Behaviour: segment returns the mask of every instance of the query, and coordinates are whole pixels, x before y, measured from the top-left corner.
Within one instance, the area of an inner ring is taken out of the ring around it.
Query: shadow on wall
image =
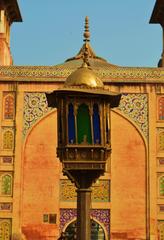
[[[24,234],[18,233],[13,233],[11,239],[12,240],[26,240],[26,236],[25,238]]]
[[[38,230],[29,228],[27,229],[28,228],[24,229],[23,230],[25,237],[26,238],[17,239],[20,240],[33,240],[31,239],[40,240],[45,240],[45,236],[42,236]]]
[[[47,228],[45,228],[42,226],[27,226],[29,227],[25,226],[27,227],[22,227],[22,231],[24,235],[22,235],[26,238],[14,239],[15,240],[42,240],[53,239],[57,239],[57,236],[53,233],[55,232],[52,232],[50,228],[47,225]]]

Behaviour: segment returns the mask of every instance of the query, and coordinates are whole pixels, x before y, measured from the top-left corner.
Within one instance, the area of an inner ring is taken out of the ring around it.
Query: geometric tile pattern
[[[110,181],[108,180],[100,180],[93,184],[91,198],[92,196],[92,202],[109,202],[110,200]],[[76,189],[74,185],[70,180],[64,179],[65,180],[60,180],[60,200],[63,201],[67,201],[74,202],[77,200],[77,196]]]

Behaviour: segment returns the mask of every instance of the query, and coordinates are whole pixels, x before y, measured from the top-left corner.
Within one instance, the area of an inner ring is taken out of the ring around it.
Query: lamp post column
[[[91,238],[91,227],[90,214],[91,196],[91,189],[89,188],[78,188],[77,191],[77,240],[90,240]]]

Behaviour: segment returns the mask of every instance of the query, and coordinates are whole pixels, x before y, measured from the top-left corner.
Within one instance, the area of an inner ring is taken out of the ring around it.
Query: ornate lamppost
[[[79,68],[68,77],[62,88],[58,89],[51,93],[47,93],[46,95],[49,107],[57,107],[58,129],[58,140],[57,155],[62,163],[63,167],[63,173],[74,183],[77,188],[77,240],[90,240],[90,231],[91,233],[90,221],[91,187],[93,182],[106,172],[105,171],[107,158],[109,157],[111,152],[110,125],[110,109],[118,106],[121,95],[117,93],[110,92],[104,88],[104,84],[103,83],[94,72],[90,66],[88,56],[88,46],[86,40],[85,45],[85,49],[83,63],[81,67]],[[87,33],[85,37],[87,38]]]

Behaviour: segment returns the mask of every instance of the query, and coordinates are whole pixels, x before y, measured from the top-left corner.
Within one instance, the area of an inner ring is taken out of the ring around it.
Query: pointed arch
[[[91,240],[99,239],[106,240],[108,239],[108,235],[104,226],[98,221],[96,220],[98,219],[92,218],[91,221]],[[63,230],[63,231],[68,233],[68,240],[72,240],[77,238],[74,238],[77,233],[75,232],[77,232],[76,227],[76,218],[73,218],[71,221],[66,224]]]
[[[10,240],[11,228],[11,224],[10,220],[6,219],[2,220],[0,220],[0,239],[5,240]]]

